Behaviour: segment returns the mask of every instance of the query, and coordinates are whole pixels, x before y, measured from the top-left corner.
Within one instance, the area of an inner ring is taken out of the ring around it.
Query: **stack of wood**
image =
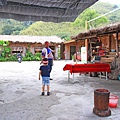
[[[108,78],[110,79],[117,80],[118,79],[118,75],[120,75],[120,57],[115,57],[114,61],[112,62],[110,66],[111,68],[111,73],[108,74]]]

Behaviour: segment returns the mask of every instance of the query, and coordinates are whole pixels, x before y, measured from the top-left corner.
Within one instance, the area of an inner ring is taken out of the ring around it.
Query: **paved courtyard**
[[[105,78],[91,77],[88,76],[75,74],[75,82],[73,85],[72,82],[67,82],[67,71],[63,71],[63,68],[66,63],[72,63],[72,61],[54,61],[53,71],[52,72],[52,76],[50,76],[54,79],[51,81],[51,95],[49,96],[41,96],[41,85],[42,87],[41,81],[38,80],[39,64],[39,62],[24,62],[20,63],[14,62],[0,62],[0,120],[120,120],[120,99],[117,108],[110,108],[112,113],[111,116],[107,117],[99,117],[94,114],[93,115],[94,99],[94,90],[98,88],[104,88],[109,90],[112,94],[117,94],[120,98],[120,81],[118,80],[105,80]]]

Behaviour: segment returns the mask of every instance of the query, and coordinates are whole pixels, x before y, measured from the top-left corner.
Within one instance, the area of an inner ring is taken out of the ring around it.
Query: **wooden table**
[[[110,67],[110,65],[106,63],[92,63],[94,64],[91,63],[89,64],[66,64],[63,69],[63,71],[69,70],[68,71],[68,82],[70,79],[70,73],[73,74],[73,84],[74,82],[74,73],[79,73],[94,72],[101,72],[99,73],[104,72],[106,72],[106,81],[107,79],[107,73],[110,72],[111,72]],[[100,76],[101,78],[101,75]]]

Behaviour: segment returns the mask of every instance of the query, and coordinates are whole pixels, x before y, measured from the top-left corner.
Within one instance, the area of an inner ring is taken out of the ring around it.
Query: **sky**
[[[102,2],[107,2],[113,4],[117,4],[115,5],[120,4],[120,0],[98,0]]]

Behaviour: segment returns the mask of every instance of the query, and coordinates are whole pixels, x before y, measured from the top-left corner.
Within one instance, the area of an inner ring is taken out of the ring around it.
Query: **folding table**
[[[110,67],[110,65],[106,63],[91,63],[87,64],[66,64],[63,69],[63,71],[69,70],[68,71],[68,82],[70,79],[70,73],[73,74],[73,84],[74,82],[74,73],[79,73],[94,72],[106,72],[106,79],[107,81],[107,76],[108,72],[111,72]],[[100,76],[101,78],[101,75]]]

